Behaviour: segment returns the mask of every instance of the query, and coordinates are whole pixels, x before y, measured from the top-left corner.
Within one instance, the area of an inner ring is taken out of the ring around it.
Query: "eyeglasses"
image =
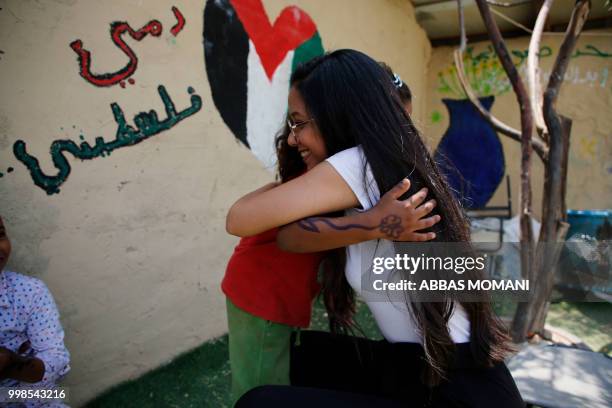
[[[297,142],[298,138],[298,132],[295,130],[305,125],[310,122],[314,121],[314,118],[309,119],[304,121],[294,123],[291,118],[287,118],[287,124],[290,129],[291,133],[296,140]]]

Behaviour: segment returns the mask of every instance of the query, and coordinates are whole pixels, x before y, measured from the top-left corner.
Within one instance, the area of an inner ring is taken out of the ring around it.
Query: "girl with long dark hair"
[[[299,254],[282,251],[276,244],[277,227],[244,237],[235,249],[228,263],[221,290],[227,295],[227,314],[229,334],[229,352],[231,371],[231,405],[248,390],[262,384],[289,384],[289,355],[290,337],[295,328],[305,328],[309,326],[313,299],[319,291],[317,272],[323,253],[316,252]],[[423,191],[411,197],[411,208],[402,208],[402,202],[389,195],[377,206],[369,212],[358,217],[343,217],[335,221],[350,224],[365,219],[378,219],[389,212],[400,215],[403,231],[397,239],[412,241],[430,239],[430,234],[413,232],[433,224],[439,217],[422,218],[434,208],[429,202],[417,208],[426,197]],[[278,162],[278,177],[281,183],[285,183],[304,173],[327,157],[315,153],[306,158],[288,141],[293,131],[288,121],[276,138]],[[319,252],[331,247],[344,246],[357,242],[374,239],[383,235],[375,229],[367,230],[352,229],[319,234]],[[247,195],[252,197],[271,189],[279,183],[271,183]],[[390,73],[389,83],[394,79]]]
[[[376,61],[362,53],[352,50],[339,50],[309,61],[293,72],[289,97],[289,113],[293,132],[288,140],[298,151],[307,164],[323,157],[327,159],[302,176],[255,196],[246,196],[234,204],[227,216],[227,232],[243,236],[286,225],[279,233],[278,241],[281,248],[306,252],[318,250],[320,245],[330,246],[329,239],[321,243],[320,234],[351,229],[377,228],[386,231],[388,240],[393,240],[401,227],[386,218],[372,224],[372,220],[348,224],[331,217],[308,217],[349,209],[369,210],[385,195],[406,187],[404,179],[408,175],[412,183],[408,194],[425,187],[437,204],[435,211],[443,218],[433,230],[436,242],[469,243],[469,224],[459,204],[452,194],[401,102],[387,74]],[[492,312],[490,303],[460,301],[445,293],[434,302],[418,302],[407,299],[404,309],[392,302],[371,302],[365,299],[385,339],[377,347],[369,368],[383,370],[371,379],[385,379],[367,391],[376,395],[422,406],[485,406],[512,407],[522,406],[520,395],[503,361],[512,350],[504,329]],[[329,257],[323,284],[324,297],[332,331],[341,332],[350,329],[355,306],[354,293],[361,291],[361,266],[386,240],[373,240],[342,247]],[[362,212],[353,210],[349,213],[357,217]]]

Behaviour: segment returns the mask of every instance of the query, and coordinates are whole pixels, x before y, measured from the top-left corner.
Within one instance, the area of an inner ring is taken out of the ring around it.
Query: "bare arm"
[[[229,234],[240,236],[250,236],[314,215],[323,214],[354,207],[358,205],[357,197],[343,179],[329,163],[322,162],[310,171],[299,177],[270,189],[251,193],[241,198],[230,208],[226,220],[226,228]]]
[[[411,188],[409,180],[404,180],[384,195],[374,208],[368,211],[341,217],[311,217],[290,224],[281,228],[277,237],[278,246],[284,250],[292,252],[315,252],[343,247],[364,241],[375,239],[386,239],[402,241],[426,241],[436,238],[433,232],[424,233],[415,232],[433,226],[440,220],[440,216],[436,215],[424,218],[435,207],[435,201],[431,200],[421,206],[427,194],[427,190],[423,189],[406,200],[398,201],[399,197]]]
[[[259,188],[247,194],[240,199],[247,199],[250,197],[254,197],[260,194],[270,190],[276,187],[281,184],[278,182],[270,182]]]

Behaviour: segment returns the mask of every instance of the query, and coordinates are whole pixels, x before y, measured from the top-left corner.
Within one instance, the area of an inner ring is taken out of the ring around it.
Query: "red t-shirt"
[[[226,296],[239,308],[263,319],[296,327],[309,327],[313,301],[320,288],[317,279],[318,266],[322,258],[322,253],[299,254],[282,251],[276,244],[277,228],[256,235],[241,239],[229,261],[221,287]]]

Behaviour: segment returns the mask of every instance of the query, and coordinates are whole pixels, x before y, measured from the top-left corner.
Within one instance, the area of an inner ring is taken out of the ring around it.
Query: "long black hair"
[[[407,84],[403,81],[401,79],[398,74],[395,73],[389,65],[384,62],[379,61],[379,65],[385,70],[391,79],[395,88],[398,92],[401,100],[404,105],[408,104],[412,102],[412,92]]]
[[[382,196],[405,177],[410,175],[411,187],[405,196],[412,195],[423,187],[429,188],[429,198],[435,198],[438,204],[434,212],[440,214],[442,219],[433,229],[436,233],[436,240],[442,242],[470,242],[469,224],[463,210],[451,191],[406,111],[388,74],[376,61],[359,51],[345,49],[335,51],[315,58],[299,66],[292,75],[290,83],[301,95],[308,111],[323,138],[329,156],[355,146],[361,146]],[[423,338],[423,345],[428,364],[423,381],[430,385],[439,384],[452,364],[454,347],[447,325],[455,304],[451,296],[435,302],[407,302]],[[507,344],[508,336],[500,322],[496,319],[488,302],[460,302],[467,314],[471,325],[470,343],[475,360],[485,366],[503,359],[512,348]],[[324,274],[322,289],[332,331],[350,329],[352,314],[355,308],[354,294],[344,275],[345,260],[340,252],[335,251],[328,263],[333,272]]]
[[[288,140],[290,129],[286,122],[275,137],[275,144],[277,156],[277,178],[284,183],[302,174],[306,171],[306,166],[297,149],[289,145]]]

